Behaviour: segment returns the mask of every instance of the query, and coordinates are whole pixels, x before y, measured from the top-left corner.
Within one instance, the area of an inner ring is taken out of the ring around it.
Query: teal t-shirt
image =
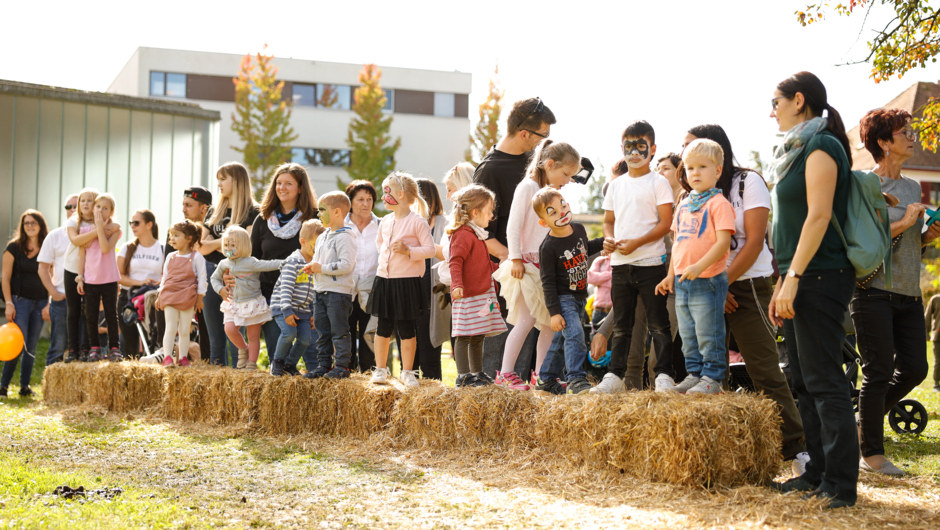
[[[781,275],[788,271],[798,243],[808,213],[807,192],[805,174],[806,160],[814,151],[821,150],[830,156],[837,163],[837,179],[832,211],[834,216],[841,226],[845,226],[846,214],[848,202],[848,186],[851,175],[851,165],[842,144],[829,131],[823,131],[809,140],[801,157],[795,161],[785,178],[776,184],[772,194],[773,218],[773,238],[776,257]],[[841,240],[830,223],[819,248],[807,267],[806,271],[846,268],[853,268]]]

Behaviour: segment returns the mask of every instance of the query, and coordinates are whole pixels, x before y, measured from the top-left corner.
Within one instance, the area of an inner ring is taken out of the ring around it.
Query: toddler
[[[168,255],[164,263],[164,270],[156,307],[165,312],[166,327],[163,341],[164,351],[171,351],[163,358],[163,367],[181,366],[185,367],[191,364],[188,358],[191,324],[196,311],[202,311],[204,296],[207,290],[206,259],[194,249],[199,245],[202,231],[201,226],[187,219],[174,225],[169,231],[169,244],[176,250]],[[179,333],[179,348],[178,352],[172,348]]]

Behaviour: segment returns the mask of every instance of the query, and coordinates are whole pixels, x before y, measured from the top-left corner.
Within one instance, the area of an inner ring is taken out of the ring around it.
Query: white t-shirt
[[[743,198],[740,189],[741,172],[738,172],[733,178],[730,192],[728,197],[735,211],[735,232],[733,236],[737,243],[734,249],[730,251],[727,263],[729,266],[743,247],[746,241],[746,235],[744,221],[745,211],[757,208],[771,208],[770,194],[765,181],[760,175],[750,170],[745,176]],[[750,269],[740,276],[738,280],[767,277],[773,275],[772,255],[765,240],[761,251],[757,259]]]
[[[74,245],[70,242],[65,255],[64,269],[74,274],[78,274],[79,262],[79,248]],[[80,235],[82,227],[91,225],[91,223],[82,222],[80,226],[78,220],[78,215],[73,215],[68,219],[66,226],[67,227],[77,228]],[[68,239],[67,232],[65,237]]]
[[[163,269],[164,255],[162,245],[159,241],[155,241],[150,247],[144,247],[139,245],[135,251],[130,263],[130,268],[128,276],[133,280],[138,281],[154,280],[158,284],[161,282]],[[129,245],[124,245],[119,252],[118,257],[127,258],[126,254]],[[122,286],[123,290],[129,287]]]
[[[53,282],[57,291],[64,294],[64,269],[66,254],[70,245],[67,232],[66,227],[60,227],[51,231],[44,240],[37,258],[37,262],[51,264],[53,267]]]
[[[645,176],[633,178],[626,174],[619,177],[610,183],[603,205],[604,210],[614,212],[616,220],[613,235],[616,240],[638,238],[648,233],[659,223],[658,206],[666,204],[673,204],[673,191],[666,178],[652,171]],[[626,256],[618,252],[612,253],[611,266],[646,262],[664,256],[666,252],[664,239],[660,238],[639,248],[631,254]]]

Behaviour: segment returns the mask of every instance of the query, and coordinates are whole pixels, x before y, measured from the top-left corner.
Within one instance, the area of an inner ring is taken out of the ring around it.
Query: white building
[[[397,169],[439,181],[445,172],[462,160],[469,141],[468,96],[471,89],[471,74],[388,67],[383,67],[381,83],[389,98],[387,109],[394,117],[391,132],[392,138],[401,137],[402,143],[396,155]],[[293,100],[291,123],[298,136],[293,146],[293,160],[307,167],[313,184],[319,194],[336,188],[336,176],[349,180],[343,167],[348,161],[347,134],[349,121],[353,118],[352,97],[363,65],[280,58],[275,57],[272,62],[278,69],[277,77],[285,82],[283,97]],[[233,79],[239,71],[243,55],[150,48],[138,48],[108,89],[112,93],[190,102],[221,114],[218,164],[243,159],[233,147],[242,144],[231,126],[235,108]]]

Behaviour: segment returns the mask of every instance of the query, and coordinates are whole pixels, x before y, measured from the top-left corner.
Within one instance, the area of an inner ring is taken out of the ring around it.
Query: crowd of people
[[[123,227],[114,219],[115,197],[87,188],[65,200],[66,226],[49,231],[41,212],[26,210],[3,256],[3,290],[7,317],[23,330],[26,345],[19,359],[4,363],[0,393],[5,396],[18,361],[22,363],[20,393],[26,396],[42,320],[52,321],[48,363],[140,358],[141,337],[132,319],[118,319],[118,313],[149,290],[157,291],[154,316],[162,346],[146,360],[170,367],[188,367],[191,355],[216,365],[255,370],[264,338],[273,376],[298,375],[301,358],[308,378],[346,378],[352,371],[371,372],[371,383],[388,384],[391,340],[397,340],[404,387],[417,387],[419,378],[441,379],[441,344],[451,341],[459,386],[498,385],[513,392],[537,389],[554,394],[615,393],[649,387],[658,392],[715,394],[727,387],[729,344],[732,340],[755,386],[779,406],[783,459],[792,461],[795,477],[774,487],[821,497],[832,507],[854,505],[859,470],[902,475],[884,454],[883,415],[927,376],[926,341],[919,277],[922,248],[940,234],[940,224],[925,225],[919,184],[901,174],[916,140],[907,111],[874,109],[861,120],[860,131],[888,199],[893,245],[889,278],[882,269],[858,279],[839,230],[849,216],[852,152],[840,114],[829,104],[825,87],[813,73],[800,72],[779,83],[773,92],[771,113],[784,137],[768,176],[737,165],[729,138],[718,124],[688,128],[680,152],[658,157],[655,129],[643,119],[627,125],[621,136],[622,154],[603,187],[603,236],[590,238],[559,191],[587,166],[573,145],[548,138],[557,118],[539,97],[515,102],[508,116],[505,135],[476,167],[460,162],[442,178],[453,211],[445,212],[436,182],[397,171],[385,177],[379,190],[363,179],[318,198],[303,167],[290,163],[277,167],[260,205],[252,197],[248,170],[237,161],[217,170],[217,196],[201,186],[186,189],[181,206],[185,219],[171,226],[164,246],[153,212],[138,209],[129,221],[134,240],[116,251]],[[856,417],[842,363],[845,314],[855,322],[864,375]],[[786,341],[792,384],[780,369],[776,337],[779,329]],[[940,303],[928,314],[926,330],[940,337]],[[200,332],[198,349],[189,345],[193,317]],[[380,218],[373,212],[380,198],[389,214]],[[101,342],[98,328],[102,319],[108,342]],[[591,284],[592,318],[585,315]]]

